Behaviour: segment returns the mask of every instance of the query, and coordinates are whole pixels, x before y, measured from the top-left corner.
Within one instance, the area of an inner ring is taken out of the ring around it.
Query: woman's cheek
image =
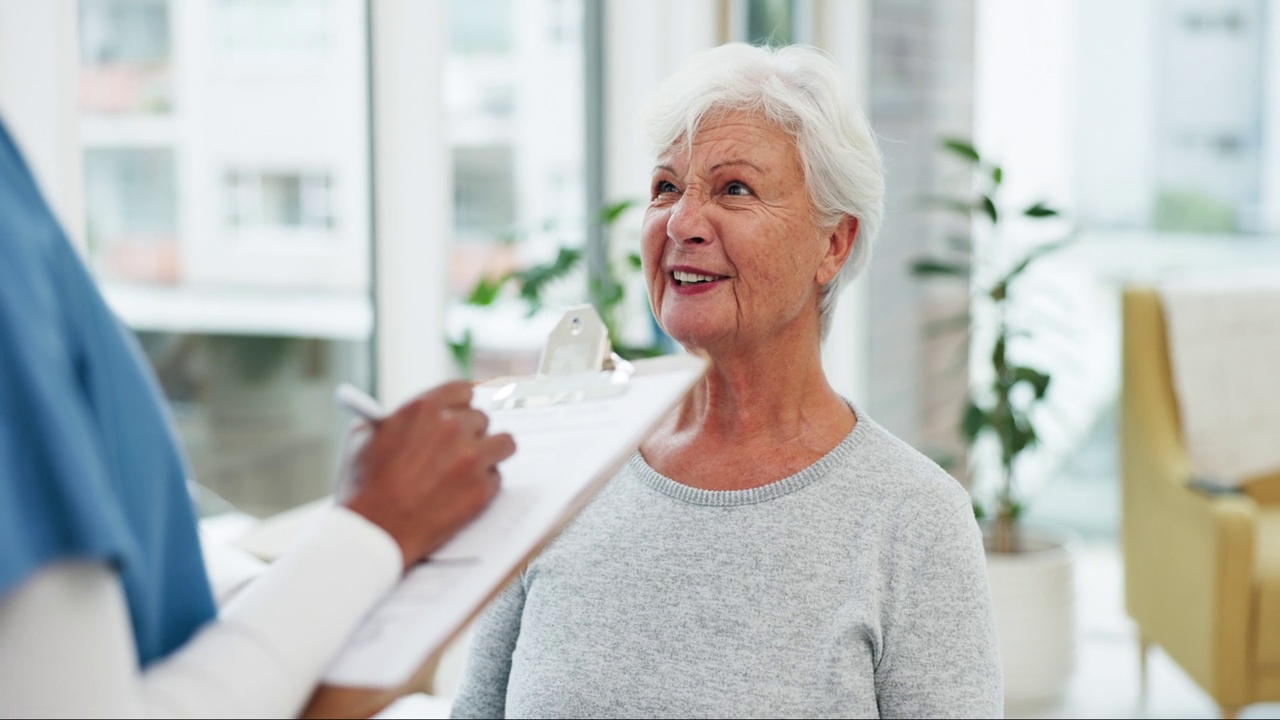
[[[658,287],[656,283],[657,277],[662,271],[662,256],[665,238],[665,222],[661,214],[651,209],[647,214],[642,226],[641,235],[641,251],[642,271],[652,294]]]

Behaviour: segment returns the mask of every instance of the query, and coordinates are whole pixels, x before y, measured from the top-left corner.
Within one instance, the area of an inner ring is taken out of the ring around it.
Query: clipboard
[[[628,362],[611,353],[607,330],[594,309],[588,305],[569,309],[548,338],[536,375],[493,380],[476,386],[472,404],[490,415],[490,431],[514,434],[517,454],[500,465],[504,486],[490,507],[475,521],[402,579],[399,585],[364,619],[323,675],[323,683],[341,688],[382,689],[402,687],[457,636],[532,558],[561,531],[623,465],[639,445],[680,402],[706,371],[706,360],[693,355],[673,355]]]

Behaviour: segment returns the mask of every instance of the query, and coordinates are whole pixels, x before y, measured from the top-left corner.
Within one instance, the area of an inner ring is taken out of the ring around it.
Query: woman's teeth
[[[690,284],[714,281],[720,277],[682,271],[673,271],[673,277],[678,283],[685,284]]]

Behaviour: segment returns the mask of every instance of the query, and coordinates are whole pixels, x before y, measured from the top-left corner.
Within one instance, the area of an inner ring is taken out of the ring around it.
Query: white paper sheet
[[[504,487],[489,509],[428,561],[411,571],[355,632],[323,677],[328,684],[357,687],[392,687],[407,681],[431,654],[445,645],[531,556],[583,507],[705,371],[705,361],[693,356],[671,356],[635,362],[636,372],[627,391],[617,396],[564,405],[496,411],[487,409],[496,387],[478,386],[472,404],[489,412],[493,432],[512,432],[517,444],[517,454],[501,465]]]

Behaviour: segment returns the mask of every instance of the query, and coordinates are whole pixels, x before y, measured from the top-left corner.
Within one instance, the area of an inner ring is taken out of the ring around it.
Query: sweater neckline
[[[854,413],[856,420],[855,427],[832,449],[812,464],[794,474],[758,487],[740,490],[708,490],[685,485],[663,475],[650,466],[638,450],[629,459],[627,467],[640,482],[651,489],[678,501],[693,505],[724,507],[744,506],[764,503],[803,489],[841,465],[851,456],[862,439],[870,430],[871,421],[860,409],[846,398],[846,402]]]

